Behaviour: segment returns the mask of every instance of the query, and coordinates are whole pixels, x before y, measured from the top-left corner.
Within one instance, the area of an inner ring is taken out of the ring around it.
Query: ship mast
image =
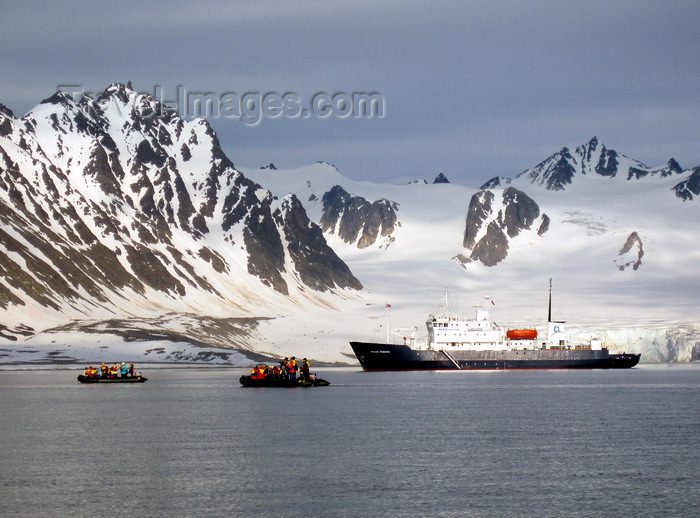
[[[389,317],[389,308],[391,307],[389,303],[385,303],[385,307],[386,325],[385,323],[386,331],[386,343],[389,344],[390,342],[390,338]]]
[[[446,283],[444,286],[444,304],[443,308],[445,312],[445,316],[449,317],[450,316],[449,309],[448,288]]]
[[[548,314],[548,322],[552,322],[552,280],[550,277],[549,282],[549,295]]]

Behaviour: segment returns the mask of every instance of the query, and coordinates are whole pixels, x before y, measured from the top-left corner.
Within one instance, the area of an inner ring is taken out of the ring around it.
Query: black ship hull
[[[592,369],[631,368],[638,364],[641,354],[610,354],[607,349],[598,350],[560,349],[489,351],[459,350],[447,352],[440,350],[415,350],[406,345],[398,345],[362,342],[350,342],[353,349],[363,369],[367,371],[440,370],[482,370],[505,369]]]
[[[142,383],[149,379],[141,376],[107,378],[92,377],[83,375],[78,375],[77,379],[81,383]]]
[[[263,379],[256,379],[246,375],[240,377],[240,383],[245,387],[279,387],[283,388],[304,387],[327,386],[331,384],[328,381],[313,377],[314,378],[304,379],[298,378],[296,379],[267,377]]]

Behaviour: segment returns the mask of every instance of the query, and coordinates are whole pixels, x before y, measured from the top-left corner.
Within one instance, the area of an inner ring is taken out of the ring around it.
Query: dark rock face
[[[283,207],[264,189],[241,174],[225,156],[211,127],[204,120],[186,121],[173,111],[123,85],[112,85],[95,99],[86,96],[77,103],[63,93],[56,93],[24,117],[16,118],[9,109],[0,106],[0,309],[30,303],[57,310],[67,306],[115,308],[123,300],[154,295],[173,301],[195,297],[212,300],[229,298],[221,284],[234,285],[250,274],[258,278],[263,291],[266,285],[281,294],[289,294],[290,283],[319,291],[340,288],[362,289],[360,283],[327,244],[320,229],[309,222],[298,200],[286,200]],[[374,209],[382,221],[389,220],[380,203]],[[373,213],[367,215],[368,222],[377,220]]]
[[[481,186],[479,190],[484,190],[500,188],[503,183],[510,183],[510,179],[498,176],[490,179]]]
[[[450,183],[446,176],[441,172],[436,176],[436,177],[433,182],[433,184],[446,183]]]
[[[470,258],[475,261],[480,261],[486,266],[494,266],[506,258],[508,251],[508,240],[503,230],[494,220],[488,224],[486,234],[474,245]]]
[[[539,207],[536,202],[524,193],[514,188],[510,187],[503,191],[503,202],[505,206],[503,222],[502,226],[506,231],[509,237],[516,237],[523,229],[529,229],[540,213]]]
[[[673,189],[677,197],[685,201],[690,201],[694,199],[694,196],[700,196],[700,165],[694,169],[689,177],[684,181],[676,185]]]
[[[468,209],[465,232],[463,242],[463,246],[468,249],[473,249],[476,244],[476,238],[479,231],[484,225],[485,221],[491,216],[493,209],[492,207],[495,196],[492,191],[479,191],[472,196]]]
[[[284,261],[285,253],[281,237],[273,219],[269,203],[265,206],[254,206],[250,208],[245,220],[245,226],[243,230],[245,246],[249,253],[248,272],[259,277],[267,285],[284,294],[288,294],[288,286],[282,275],[284,268]]]
[[[563,190],[567,185],[571,184],[576,171],[573,163],[574,159],[571,154],[568,148],[564,147],[558,153],[551,156],[531,170],[521,173],[518,177],[524,176],[530,179],[532,183],[540,183],[545,184],[547,189],[552,190]]]
[[[573,152],[565,147],[538,164],[534,167],[519,174],[517,178],[529,180],[530,183],[543,185],[549,190],[564,190],[580,176],[589,175],[596,175],[609,178],[622,177],[629,181],[637,180],[647,177],[663,178],[684,173],[681,167],[675,159],[671,158],[664,167],[650,168],[638,161],[628,158],[614,150],[606,148],[595,136],[589,142],[576,148]],[[484,184],[483,188],[494,188],[504,184],[508,179],[495,178]]]
[[[615,264],[621,272],[630,267],[634,270],[638,270],[642,263],[641,259],[644,255],[643,244],[637,232],[632,232],[628,237],[625,243],[619,252]]]
[[[464,255],[462,254],[458,254],[451,259],[456,262],[461,268],[466,269],[466,267],[472,260]]]
[[[493,191],[483,190],[476,193],[471,198],[467,214],[463,244],[466,249],[471,250],[470,261],[479,261],[486,266],[494,266],[506,258],[509,250],[509,238],[514,238],[524,231],[530,231],[534,224],[539,221],[537,235],[542,235],[548,230],[550,218],[544,214],[540,217],[540,209],[536,202],[524,193],[514,188],[510,187],[500,193],[500,200]],[[462,258],[459,262],[463,265],[467,262]]]
[[[552,190],[563,190],[567,184],[571,184],[575,171],[569,161],[570,157],[567,150],[564,156],[561,157],[556,161],[547,181],[548,188]]]
[[[541,223],[537,231],[538,236],[541,236],[548,231],[550,223],[550,219],[548,215],[543,213]]]
[[[618,171],[618,154],[613,150],[608,150],[603,145],[595,169],[596,173],[602,176],[614,177]]]
[[[15,117],[13,111],[2,103],[0,103],[0,116],[3,116],[9,118],[13,118]]]
[[[11,134],[13,130],[13,126],[11,120],[15,118],[13,112],[2,104],[0,104],[0,136],[5,137]]]
[[[319,291],[324,291],[331,287],[362,289],[360,281],[356,279],[347,266],[327,244],[320,227],[309,220],[305,210],[295,195],[288,195],[282,202],[281,207],[273,214],[279,226],[283,228],[288,250],[299,276],[304,284]]]
[[[660,174],[663,177],[671,176],[676,175],[683,173],[683,169],[680,165],[675,159],[671,158],[667,163],[665,167],[661,169]]]
[[[385,199],[377,200],[371,203],[362,197],[351,195],[337,184],[322,196],[323,211],[320,221],[320,225],[324,232],[335,233],[347,243],[356,243],[358,248],[366,248],[376,243],[379,237],[388,238],[399,224],[397,216],[398,204]]]
[[[671,158],[663,168],[656,170],[661,178],[662,178],[683,173],[683,169],[675,159]],[[636,179],[640,179],[650,175],[653,170],[646,169],[642,169],[635,167],[630,167],[627,179],[629,180]]]

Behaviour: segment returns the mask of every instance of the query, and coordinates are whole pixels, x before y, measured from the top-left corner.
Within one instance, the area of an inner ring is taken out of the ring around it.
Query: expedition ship
[[[365,371],[388,370],[467,370],[490,369],[565,369],[632,368],[639,362],[641,354],[613,354],[597,339],[592,340],[586,345],[571,346],[564,331],[564,322],[551,320],[551,283],[550,279],[548,325],[546,339],[540,339],[536,329],[503,329],[490,320],[488,304],[475,303],[476,315],[474,319],[460,320],[447,315],[430,315],[426,322],[428,337],[422,344],[416,338],[417,327],[405,335],[401,334],[403,344],[358,342],[353,340],[350,344],[362,367]],[[443,308],[449,308],[446,302]]]

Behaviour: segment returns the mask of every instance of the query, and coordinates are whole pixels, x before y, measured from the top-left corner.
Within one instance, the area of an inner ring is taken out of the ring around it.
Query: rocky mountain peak
[[[692,201],[696,197],[700,197],[700,166],[697,166],[690,174],[687,179],[677,184],[673,189],[677,197],[685,201]]]
[[[572,152],[568,147],[564,147],[532,168],[526,170],[517,175],[515,179],[519,182],[542,186],[548,190],[561,191],[566,189],[575,182],[582,181],[585,176],[592,177],[596,176],[614,179],[621,179],[631,181],[646,178],[664,178],[685,173],[676,160],[672,158],[663,167],[651,168],[639,161],[630,158],[606,147],[595,135],[586,143],[578,147]],[[501,177],[496,177],[485,183],[482,188],[493,188],[510,184],[512,180]]]
[[[501,187],[505,185],[509,185],[512,183],[512,179],[505,177],[497,176],[490,179],[482,185],[480,186],[479,190],[486,190],[493,189]]]
[[[11,118],[15,118],[13,111],[2,103],[0,103],[0,116],[8,117]]]
[[[75,105],[75,103],[70,95],[65,92],[58,90],[54,94],[47,98],[41,101],[40,104],[46,104],[59,105],[64,106],[71,107]]]
[[[381,237],[381,246],[388,246],[393,240],[392,235],[396,227],[400,225],[397,215],[398,207],[396,203],[386,199],[381,199],[370,202],[363,197],[351,195],[339,185],[336,185],[322,196],[323,211],[320,221],[320,225],[324,232],[337,235],[347,243],[353,243],[359,248],[366,248],[376,243]]]
[[[679,174],[683,173],[683,170],[679,163],[672,157],[667,163],[661,176],[666,176],[675,174]]]
[[[319,229],[309,222],[299,201],[287,200],[284,211],[266,190],[240,173],[222,151],[216,134],[205,120],[186,121],[172,110],[154,110],[144,117],[143,106],[157,106],[157,101],[122,84],[113,84],[94,99],[86,96],[77,104],[66,93],[58,92],[18,120],[7,109],[0,119],[0,212],[1,234],[0,307],[28,304],[78,316],[80,306],[108,307],[112,311],[133,311],[133,307],[187,307],[189,299],[206,300],[217,305],[246,293],[255,300],[255,284],[286,296],[293,289],[333,290],[362,287],[326,243]]]
[[[446,183],[450,183],[446,176],[445,176],[443,172],[440,172],[433,181],[433,184]]]
[[[462,257],[459,262],[463,265],[467,262],[478,261],[487,266],[494,266],[507,257],[509,248],[509,238],[514,238],[522,232],[536,230],[537,235],[542,236],[549,228],[549,217],[545,214],[540,215],[540,209],[537,203],[523,192],[511,187],[499,192],[488,190],[482,190],[474,194],[470,201],[465,226],[463,247],[472,252],[468,258]]]

